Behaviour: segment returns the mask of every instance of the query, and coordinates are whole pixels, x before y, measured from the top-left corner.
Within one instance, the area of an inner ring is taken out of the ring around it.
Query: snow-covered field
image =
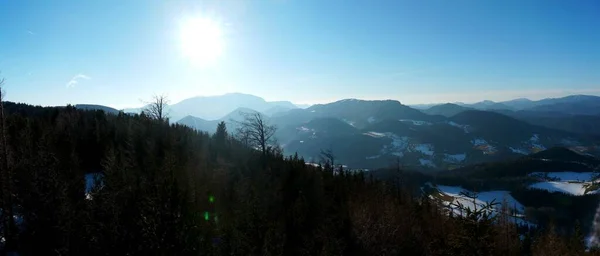
[[[362,134],[368,136],[375,138],[383,138],[387,137],[393,141],[388,145],[384,145],[382,149],[380,150],[380,154],[389,154],[400,157],[404,156],[404,151],[407,150],[409,143],[409,138],[405,136],[397,136],[396,134],[388,132],[384,133],[374,132],[375,131],[370,131]],[[372,157],[372,159],[376,157]]]
[[[586,183],[563,182],[553,181],[547,181],[535,183],[529,186],[529,188],[541,189],[546,190],[550,192],[560,192],[564,193],[578,196],[586,194],[585,191],[586,191],[585,187]]]
[[[415,144],[413,148],[414,150],[420,152],[425,155],[432,156],[434,155],[434,149],[433,145],[429,144]]]
[[[463,162],[466,158],[466,153],[461,153],[463,154],[444,154],[444,161],[448,162],[453,163]]]
[[[471,193],[471,192],[460,187],[454,186],[448,186],[438,185],[434,187],[437,188],[441,194],[452,197],[453,201],[444,201],[443,204],[450,207],[454,214],[461,215],[465,214],[461,210],[456,207],[455,204],[459,203],[463,205],[463,207],[471,209],[480,209],[488,203],[494,202],[498,203],[490,213],[493,215],[497,214],[501,209],[503,202],[506,202],[507,207],[514,210],[516,212],[511,218],[512,221],[522,225],[534,225],[522,219],[523,213],[525,209],[523,205],[511,196],[510,192],[506,191],[489,191],[479,192],[475,201],[462,195],[461,192]]]
[[[540,172],[535,172],[528,175],[530,176],[539,178],[545,180],[530,185],[529,188],[546,190],[550,192],[559,192],[577,196],[589,194],[594,194],[599,192],[598,190],[586,192],[587,188],[592,185],[595,178],[594,172],[550,172],[546,173]]]
[[[500,203],[500,204],[506,200],[508,207],[513,208],[520,212],[524,211],[524,206],[511,196],[509,191],[491,191],[479,192],[475,204],[474,204],[472,200],[459,194],[463,191],[470,193],[472,192],[456,186],[449,186],[437,185],[438,190],[443,193],[447,195],[455,198],[455,202],[459,202],[463,204],[466,208],[474,209],[476,203],[478,208],[495,199],[495,202]],[[494,208],[498,209],[502,206],[498,205]]]

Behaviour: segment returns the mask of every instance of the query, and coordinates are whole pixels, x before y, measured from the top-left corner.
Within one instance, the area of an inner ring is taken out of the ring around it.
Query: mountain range
[[[217,96],[201,96],[189,98],[174,104],[167,105],[166,110],[173,121],[179,120],[187,116],[192,116],[207,120],[218,120],[229,114],[239,108],[246,108],[269,114],[300,108],[289,101],[273,101],[269,102],[260,97],[252,95],[239,93],[230,93]],[[126,113],[139,113],[144,108],[130,108],[122,110]]]
[[[600,121],[600,97],[579,95],[536,101],[521,99],[502,102],[483,101],[473,104],[451,103],[441,104],[418,110],[394,100],[368,100],[347,99],[325,104],[313,105],[307,108],[299,108],[288,101],[268,102],[259,97],[245,94],[227,94],[220,96],[191,98],[169,106],[172,121],[212,133],[220,121],[225,121],[230,131],[235,130],[235,121],[242,118],[241,113],[256,111],[263,113],[270,123],[278,127],[276,136],[286,155],[297,153],[310,162],[320,162],[320,150],[328,149],[335,153],[338,162],[357,168],[379,168],[388,166],[400,159],[403,165],[416,169],[454,169],[473,164],[517,158],[557,146],[566,147],[579,153],[596,156],[600,155],[600,133],[595,128]],[[129,109],[124,112],[137,111]]]
[[[549,98],[535,101],[524,98],[515,99],[507,101],[496,102],[487,100],[470,104],[458,102],[452,103],[451,104],[474,109],[483,110],[500,110],[523,111],[548,112],[554,112],[573,115],[600,115],[600,96],[582,95],[573,95],[559,98]],[[445,105],[443,104],[423,104],[419,105],[414,105],[415,108],[423,110],[430,109],[435,106]]]

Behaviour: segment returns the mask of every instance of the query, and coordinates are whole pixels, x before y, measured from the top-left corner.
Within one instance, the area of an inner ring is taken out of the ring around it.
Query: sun
[[[181,23],[180,32],[181,47],[184,56],[190,60],[194,65],[203,66],[207,66],[213,64],[219,57],[222,53],[223,47],[223,35],[220,24],[211,19],[200,17],[186,19]]]

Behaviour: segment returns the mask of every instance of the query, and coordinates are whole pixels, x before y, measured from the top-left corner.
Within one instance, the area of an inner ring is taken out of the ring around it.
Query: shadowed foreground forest
[[[296,156],[283,156],[280,150],[269,148],[263,153],[234,138],[223,123],[215,134],[207,134],[148,115],[106,114],[102,111],[83,111],[70,106],[59,108],[45,108],[5,102],[1,123],[1,192],[3,253],[16,252],[20,255],[561,255],[575,255],[594,254],[585,250],[583,236],[577,227],[570,236],[559,235],[549,228],[519,235],[516,226],[502,216],[494,218],[478,212],[463,217],[449,215],[439,206],[405,186],[411,181],[401,179],[375,180],[368,173],[335,171],[328,164],[322,168],[308,165]]]

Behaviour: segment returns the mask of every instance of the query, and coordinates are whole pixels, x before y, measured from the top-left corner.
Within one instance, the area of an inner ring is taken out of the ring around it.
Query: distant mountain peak
[[[333,102],[334,103],[350,102],[359,102],[364,101],[366,100],[362,100],[354,98],[346,98],[348,99],[343,99]]]
[[[531,102],[533,101],[527,98],[518,98],[516,99],[515,99],[507,101],[505,102]]]
[[[397,100],[388,99],[376,100],[368,100],[352,98],[347,98],[349,99],[344,99],[329,103],[321,104],[316,104],[319,105],[338,104],[341,103],[396,103],[401,104],[401,102]]]
[[[450,117],[460,113],[468,110],[472,110],[472,108],[467,107],[452,103],[445,103],[443,104],[437,105],[427,109],[423,110],[424,113],[431,115],[440,115],[448,117]]]

